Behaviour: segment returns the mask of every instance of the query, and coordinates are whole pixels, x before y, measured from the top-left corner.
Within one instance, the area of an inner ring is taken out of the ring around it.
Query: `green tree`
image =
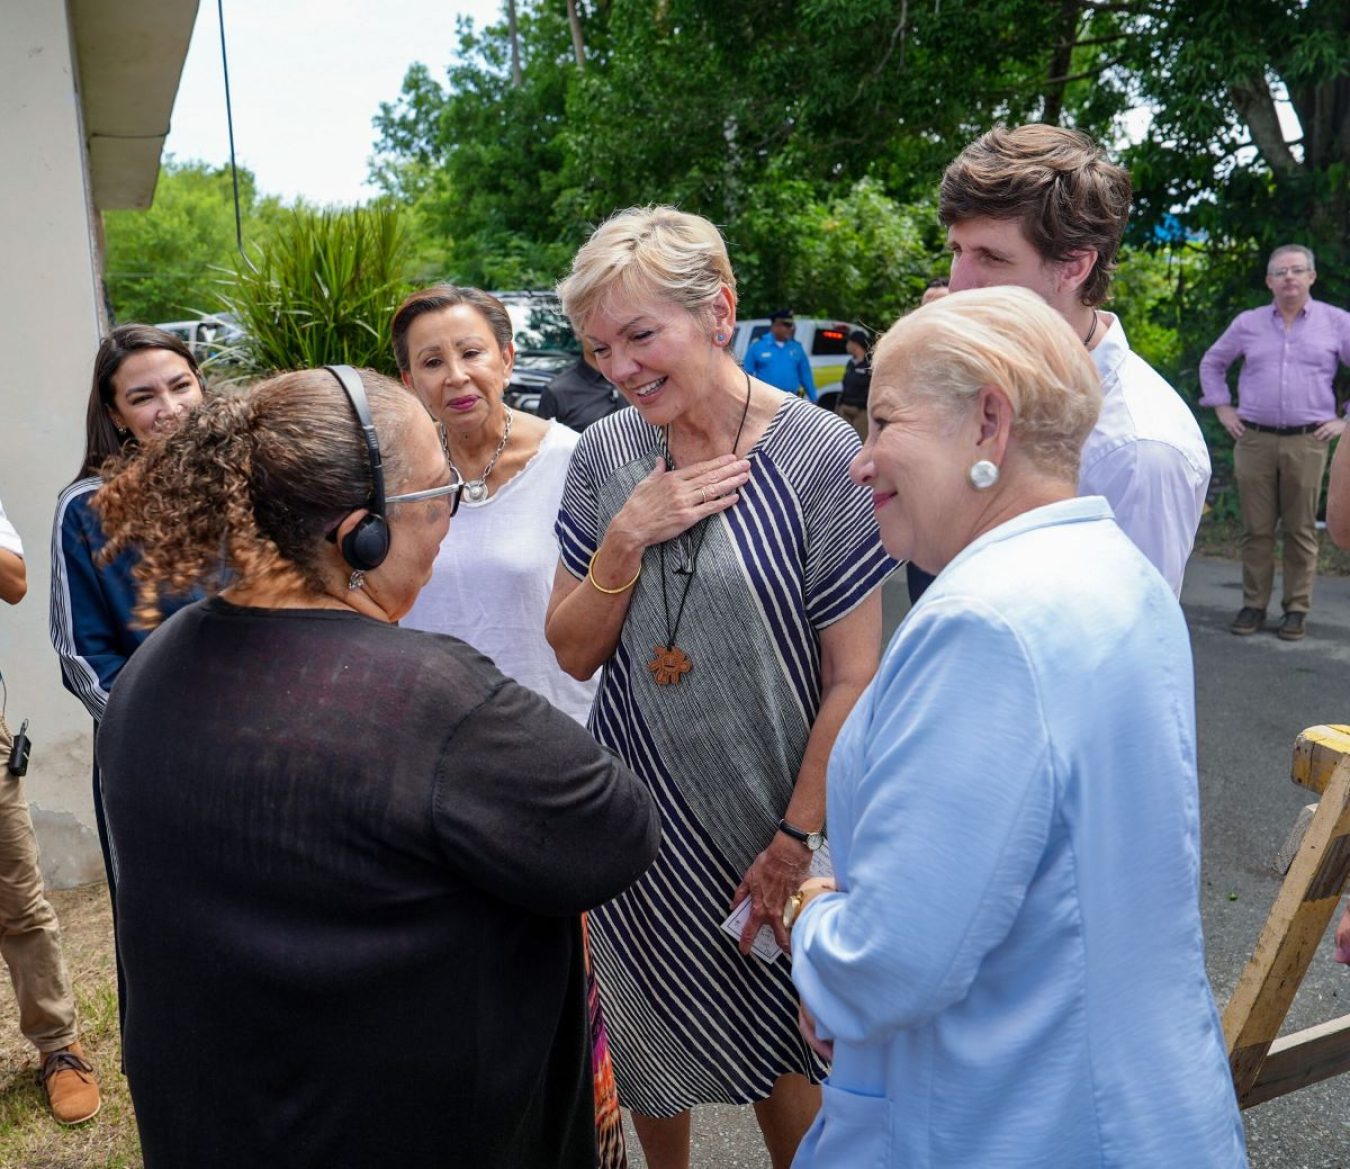
[[[162,165],[152,206],[149,210],[105,212],[105,282],[117,321],[164,322],[221,309],[220,270],[230,268],[237,251],[232,179],[228,167],[213,168],[200,161],[178,163],[170,157]],[[277,199],[258,197],[254,175],[246,169],[239,172],[240,197],[246,240],[264,231],[280,210]]]
[[[846,315],[877,331],[887,328],[898,316],[916,306],[927,281],[939,270],[946,270],[942,240],[933,203],[902,204],[887,196],[876,179],[862,179],[825,200],[814,199],[805,183],[784,180],[762,183],[756,200],[729,228],[729,244],[737,270],[742,316],[760,316],[785,305],[810,316]]]
[[[390,195],[411,203],[417,217],[420,243],[416,266],[420,274],[440,263],[447,269],[439,275],[489,287],[548,286],[560,276],[582,232],[561,230],[554,212],[561,190],[564,150],[561,132],[567,85],[577,73],[565,9],[541,5],[520,11],[519,28],[523,50],[521,85],[511,83],[509,31],[503,23],[478,32],[461,20],[458,56],[450,68],[443,88],[420,63],[409,68],[398,100],[382,104],[374,123],[379,134],[371,170],[372,180]]]
[[[1265,251],[1281,241],[1308,242],[1319,255],[1319,294],[1343,304],[1350,299],[1350,28],[1344,0],[994,0],[982,3],[878,0],[592,0],[577,12],[585,37],[584,70],[571,49],[566,0],[520,3],[521,76],[514,84],[507,24],[462,29],[458,54],[441,84],[421,65],[410,71],[400,99],[382,109],[377,174],[391,193],[409,198],[437,238],[449,273],[491,284],[551,282],[595,222],[624,205],[671,201],[724,225],[748,310],[788,303],[879,320],[905,306],[941,243],[924,224],[942,168],[960,148],[996,121],[1044,120],[1084,128],[1120,149],[1135,178],[1137,197],[1130,241],[1140,260],[1120,281],[1132,332],[1167,375],[1194,397],[1198,357],[1235,311],[1266,298],[1261,276]],[[1122,117],[1141,104],[1153,112],[1145,140],[1126,146]],[[1284,132],[1279,109],[1291,110],[1300,129]]]
[[[983,5],[894,5],[888,0],[767,0],[739,6],[702,0],[599,0],[575,15],[584,28],[584,69],[580,65],[563,0],[540,0],[518,11],[523,65],[514,80],[509,25],[461,26],[458,53],[441,85],[423,64],[410,68],[398,99],[381,107],[372,177],[389,195],[411,201],[436,254],[458,278],[491,285],[552,283],[594,223],[624,205],[669,201],[712,218],[756,252],[737,256],[766,298],[801,282],[808,261],[795,253],[814,244],[788,224],[810,229],[857,182],[871,178],[894,205],[931,199],[933,185],[955,148],[996,118],[1029,119],[1050,108],[1101,129],[1124,100],[1122,88],[1056,74],[1064,14],[1033,0],[1005,0]],[[1103,59],[1110,47],[1104,35],[1094,44],[1073,43],[1067,57],[1076,69]],[[1075,7],[1084,29],[1117,27],[1116,17]],[[783,216],[773,245],[770,214]]]

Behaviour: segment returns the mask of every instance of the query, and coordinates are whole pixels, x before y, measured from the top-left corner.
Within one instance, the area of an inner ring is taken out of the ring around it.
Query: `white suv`
[[[809,318],[795,317],[794,338],[803,346],[811,366],[819,403],[824,408],[833,410],[838,400],[842,378],[849,356],[846,345],[849,335],[862,326],[827,318]],[[738,321],[732,344],[732,351],[738,362],[743,363],[751,343],[770,331],[770,318],[755,318]]]

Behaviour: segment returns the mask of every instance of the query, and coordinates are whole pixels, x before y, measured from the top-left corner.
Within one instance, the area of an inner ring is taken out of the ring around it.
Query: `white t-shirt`
[[[503,673],[533,690],[583,725],[587,721],[599,678],[582,683],[564,673],[544,635],[545,617],[559,555],[554,529],[569,463],[580,435],[553,420],[530,463],[492,495],[476,505],[463,498],[439,551],[431,577],[401,626],[456,636],[489,657]]]
[[[1082,450],[1078,495],[1103,495],[1111,506],[1119,526],[1166,579],[1175,594],[1180,597],[1184,573],[1204,506],[1211,470],[1208,451],[1195,416],[1172,387],[1130,348],[1119,319],[1113,319],[1103,340],[1090,354],[1102,380],[1103,400],[1100,415]]]
[[[8,519],[3,508],[3,504],[0,504],[0,548],[22,557],[23,550],[20,538],[16,530]]]

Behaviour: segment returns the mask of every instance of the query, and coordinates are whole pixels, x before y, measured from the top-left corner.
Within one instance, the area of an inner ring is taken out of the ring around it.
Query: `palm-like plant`
[[[235,368],[235,380],[286,370],[342,363],[396,374],[389,338],[390,319],[406,290],[404,275],[412,246],[404,214],[397,208],[379,204],[363,208],[318,210],[297,206],[247,261],[239,259],[222,295],[228,309],[238,320],[244,336],[215,360]]]

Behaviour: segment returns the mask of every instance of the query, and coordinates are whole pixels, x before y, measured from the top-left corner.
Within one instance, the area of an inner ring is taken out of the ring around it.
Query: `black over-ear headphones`
[[[377,436],[367,398],[358,372],[349,365],[324,366],[338,380],[355,412],[367,450],[371,480],[371,491],[366,506],[370,514],[362,518],[353,529],[340,540],[340,548],[345,561],[355,570],[365,572],[377,568],[387,557],[390,544],[389,526],[385,517],[385,493],[382,465]]]

